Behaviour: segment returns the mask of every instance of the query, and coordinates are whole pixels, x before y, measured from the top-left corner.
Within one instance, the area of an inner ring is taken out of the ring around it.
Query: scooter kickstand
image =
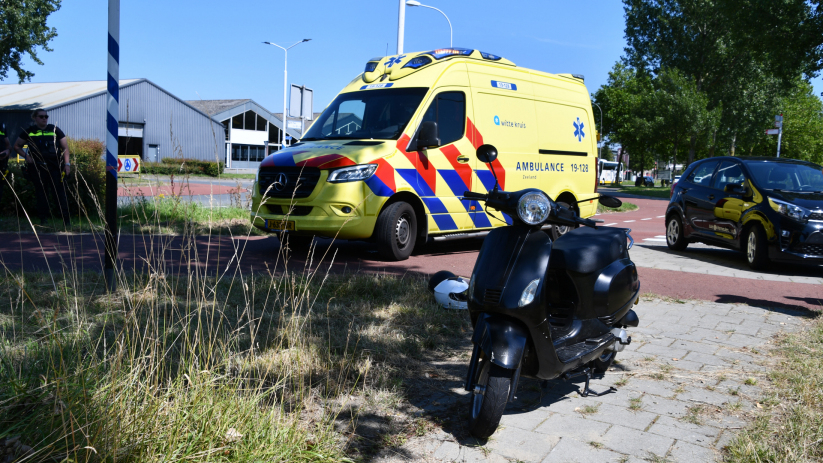
[[[563,379],[568,380],[577,377],[581,376],[585,376],[585,382],[583,390],[580,393],[582,397],[588,397],[589,394],[596,396],[600,396],[615,392],[617,392],[617,388],[611,387],[607,390],[602,392],[597,392],[589,388],[591,377],[591,369],[587,367],[579,372],[571,374],[565,374]]]

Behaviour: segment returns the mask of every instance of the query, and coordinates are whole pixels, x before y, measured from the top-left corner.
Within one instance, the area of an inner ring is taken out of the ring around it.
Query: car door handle
[[[469,162],[470,158],[468,157],[460,156],[462,157],[457,157],[457,162],[463,164]]]

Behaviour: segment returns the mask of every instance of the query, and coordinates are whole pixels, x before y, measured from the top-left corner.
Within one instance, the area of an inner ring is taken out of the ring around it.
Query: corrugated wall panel
[[[105,110],[106,94],[95,96],[64,106],[49,110],[49,122],[62,129],[66,136],[76,139],[89,138],[105,141]]]

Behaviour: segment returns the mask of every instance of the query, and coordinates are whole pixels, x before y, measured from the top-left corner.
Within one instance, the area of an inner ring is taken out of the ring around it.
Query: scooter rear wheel
[[[498,426],[504,410],[507,404],[511,386],[513,371],[497,366],[486,360],[480,366],[475,388],[470,395],[470,417],[469,430],[472,435],[478,438],[487,438],[493,434]]]
[[[605,373],[615,360],[616,355],[617,351],[608,351],[603,353],[600,357],[594,360],[593,363],[594,371],[598,373]]]

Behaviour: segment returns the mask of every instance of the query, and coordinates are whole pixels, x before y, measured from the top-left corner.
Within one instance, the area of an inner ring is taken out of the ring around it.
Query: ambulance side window
[[[465,96],[463,92],[444,92],[439,94],[431,104],[424,115],[423,121],[437,121],[441,147],[459,140],[463,137],[465,128]]]

